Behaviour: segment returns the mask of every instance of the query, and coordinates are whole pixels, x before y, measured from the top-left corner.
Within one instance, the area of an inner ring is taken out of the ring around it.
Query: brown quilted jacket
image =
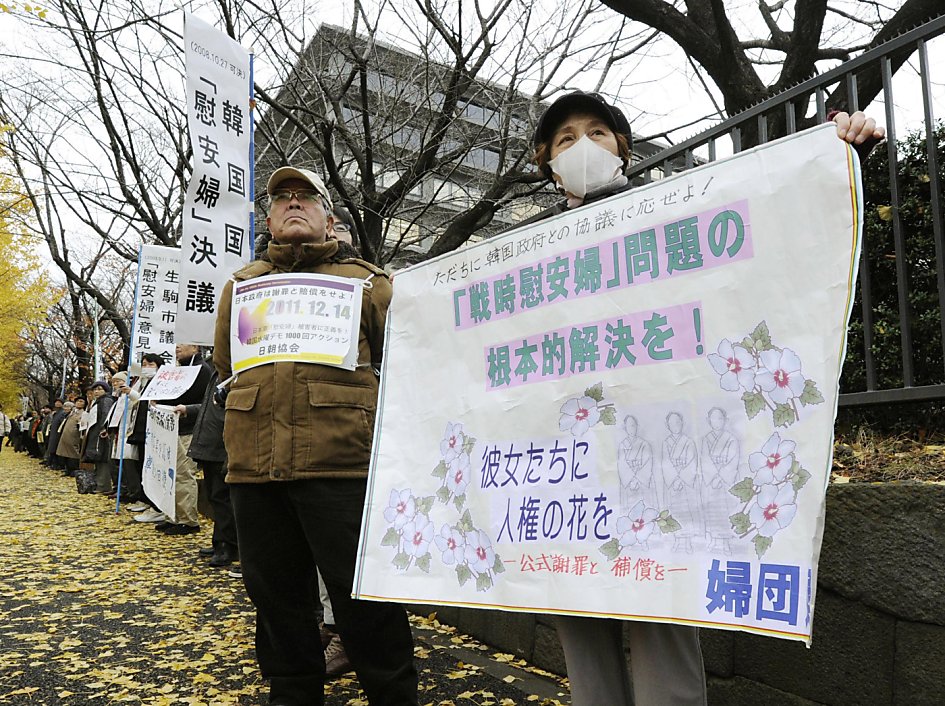
[[[290,246],[269,243],[269,261],[258,260],[234,273],[233,280],[243,281],[265,275],[292,272],[316,273],[371,280],[362,297],[358,369],[351,371],[319,364],[278,362],[245,370],[231,385],[226,402],[224,438],[228,459],[227,483],[257,483],[327,477],[366,477],[371,450],[379,381],[372,369],[380,368],[386,315],[392,292],[390,282],[383,270],[358,259],[338,259],[336,241],[319,244],[304,244],[297,260]],[[233,281],[225,285],[218,308],[213,361],[221,380],[231,377],[230,326]]]

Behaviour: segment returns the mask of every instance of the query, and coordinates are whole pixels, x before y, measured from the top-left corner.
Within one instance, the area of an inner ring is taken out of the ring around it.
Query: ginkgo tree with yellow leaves
[[[0,407],[8,411],[13,410],[26,384],[29,340],[36,336],[56,295],[52,290],[37,252],[36,240],[29,234],[26,224],[32,210],[31,202],[19,189],[18,182],[11,177],[5,152],[0,147],[0,164],[8,167],[0,170]],[[10,131],[10,127],[0,127],[0,134]]]
[[[21,3],[9,2],[7,3],[0,3],[0,11],[7,13],[21,12],[27,14],[32,15],[41,20],[46,18],[47,10],[40,6],[28,3]]]

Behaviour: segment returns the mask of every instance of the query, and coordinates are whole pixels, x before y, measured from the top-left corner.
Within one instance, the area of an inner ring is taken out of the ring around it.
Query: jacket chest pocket
[[[376,402],[376,390],[364,386],[308,381],[307,389],[305,429],[300,439],[305,441],[295,448],[296,456],[293,466],[309,470],[367,470],[370,458]]]
[[[258,457],[260,451],[258,442],[259,432],[258,410],[255,410],[259,389],[258,384],[243,388],[232,389],[226,399],[225,408],[224,441],[228,456],[228,467],[237,470],[257,472],[263,460]]]

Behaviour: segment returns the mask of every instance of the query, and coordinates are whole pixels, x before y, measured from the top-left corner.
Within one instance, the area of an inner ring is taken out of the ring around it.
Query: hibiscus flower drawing
[[[448,422],[440,446],[441,458],[431,474],[442,481],[435,495],[436,499],[445,504],[452,501],[458,510],[462,510],[466,500],[465,495],[471,476],[471,455],[476,443],[476,439],[466,434],[460,422]]]
[[[749,516],[752,522],[757,528],[757,535],[770,538],[777,532],[789,525],[797,512],[796,495],[790,485],[776,485],[771,484],[761,486],[753,504],[749,511]]]
[[[583,395],[569,399],[560,407],[559,430],[569,432],[576,437],[583,436],[592,427],[599,423],[610,425],[616,425],[616,412],[613,404],[604,402],[602,382],[585,389]]]
[[[446,486],[452,495],[457,496],[463,496],[469,483],[471,468],[470,459],[468,454],[463,453],[455,456],[452,461],[447,464]]]
[[[661,534],[667,534],[678,531],[682,527],[670,514],[668,510],[661,511],[645,505],[644,501],[640,500],[624,515],[617,518],[616,525],[616,532],[617,536],[600,546],[600,552],[612,561],[629,549],[648,549],[648,539],[657,531]]]
[[[646,542],[656,526],[655,522],[659,514],[658,510],[654,508],[646,508],[642,499],[624,516],[618,518],[616,526],[621,549],[638,545],[646,546]]]
[[[793,349],[774,346],[766,323],[762,320],[749,335],[735,344],[728,338],[720,340],[716,352],[707,356],[708,363],[719,377],[719,387],[728,392],[740,392],[748,418],[753,419],[764,410],[770,410],[775,427],[787,427],[800,419],[800,412],[803,407],[824,403],[824,399],[815,381],[802,375],[802,361]]]
[[[381,546],[390,546],[397,550],[392,562],[395,567],[404,572],[413,565],[429,573],[431,558],[429,546],[433,538],[434,528],[428,516],[434,502],[433,497],[416,498],[409,487],[403,490],[391,489],[388,505],[384,510],[383,515],[389,526],[381,542]]]
[[[454,423],[450,422],[447,425],[444,437],[440,444],[440,450],[443,460],[447,463],[452,462],[455,458],[463,453],[466,437],[463,431],[463,425],[459,423]]]
[[[749,454],[749,465],[752,475],[742,478],[728,490],[742,502],[741,509],[729,517],[734,532],[741,538],[750,538],[760,559],[770,547],[776,533],[790,525],[797,511],[797,496],[810,478],[810,474],[796,458],[796,444],[794,440],[782,438],[778,432],[774,432],[765,442],[759,450]]]
[[[465,508],[466,494],[473,476],[471,457],[477,440],[467,433],[461,422],[449,421],[439,445],[439,460],[431,475],[439,480],[439,486],[433,495],[417,495],[411,488],[391,489],[387,506],[382,512],[388,528],[380,544],[396,550],[391,563],[403,573],[414,568],[430,574],[433,555],[438,556],[442,564],[452,568],[461,587],[474,578],[476,591],[487,591],[494,586],[497,575],[505,572],[505,565],[495,550],[488,534],[475,526],[469,510]],[[455,524],[441,523],[438,514],[453,508],[461,514]],[[434,518],[441,529],[436,532]]]
[[[430,544],[433,540],[434,533],[434,529],[433,525],[425,515],[417,514],[414,519],[404,525],[402,535],[404,539],[404,544],[403,549],[408,555],[416,559],[428,554]]]
[[[745,390],[753,390],[755,383],[755,360],[749,352],[740,346],[735,346],[727,339],[723,339],[719,344],[717,352],[706,357],[716,373],[720,375],[720,385],[723,390],[733,392],[741,388]]]
[[[463,563],[465,559],[465,537],[459,529],[444,524],[440,532],[435,538],[435,542],[438,548],[441,552],[441,559],[445,565],[455,565]]]
[[[399,490],[392,489],[390,494],[388,506],[384,511],[384,519],[393,526],[393,528],[399,531],[405,524],[413,519],[416,512],[416,505],[415,500],[410,489]]]
[[[783,404],[802,395],[805,389],[805,379],[801,373],[801,362],[798,356],[789,349],[785,348],[781,351],[773,350],[764,351],[760,352],[761,366],[756,377],[756,383],[767,393],[771,400],[777,404]]]
[[[790,440],[782,441],[780,436],[776,431],[765,443],[760,452],[754,452],[749,455],[749,466],[755,474],[754,483],[758,485],[783,482],[791,469],[793,458],[793,453],[796,446],[795,442]]]

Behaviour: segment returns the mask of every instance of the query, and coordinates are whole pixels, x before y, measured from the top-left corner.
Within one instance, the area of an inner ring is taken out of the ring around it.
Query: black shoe
[[[200,557],[211,557],[215,555],[218,551],[213,547],[204,547],[199,549],[198,553]]]
[[[164,530],[162,530],[166,535],[173,536],[185,535],[199,532],[201,527],[179,524],[173,524]]]
[[[162,532],[166,531],[168,527],[172,526],[174,524],[165,520],[154,525],[155,529]]]
[[[209,566],[217,568],[228,566],[238,560],[238,555],[232,553],[228,551],[221,551],[214,554],[209,561]]]

